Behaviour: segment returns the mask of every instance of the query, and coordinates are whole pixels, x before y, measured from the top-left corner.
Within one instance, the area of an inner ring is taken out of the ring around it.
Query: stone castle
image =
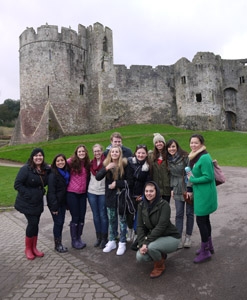
[[[196,54],[191,63],[187,58],[182,58],[172,65],[168,66],[161,65],[156,67],[140,65],[132,65],[129,69],[124,65],[113,65],[113,43],[112,30],[96,22],[93,26],[86,27],[78,24],[78,32],[71,29],[62,27],[60,33],[57,26],[43,25],[37,29],[37,34],[33,28],[27,28],[20,36],[19,60],[20,64],[20,111],[18,120],[12,137],[11,144],[31,143],[45,141],[67,135],[74,135],[98,132],[129,124],[170,124],[193,130],[230,130],[247,131],[247,125],[247,59],[227,60],[208,52],[200,52]]]

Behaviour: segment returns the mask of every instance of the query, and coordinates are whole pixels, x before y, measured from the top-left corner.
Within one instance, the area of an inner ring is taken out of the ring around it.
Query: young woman
[[[47,204],[52,216],[54,224],[53,227],[53,233],[55,245],[55,250],[61,253],[67,252],[68,251],[67,247],[64,247],[62,243],[62,233],[64,224],[66,209],[66,203],[67,187],[69,183],[70,175],[69,170],[69,166],[67,162],[64,154],[59,154],[55,156],[51,165],[51,174],[49,175],[48,182]]]
[[[138,202],[142,201],[142,197],[144,192],[144,186],[146,181],[150,180],[150,168],[148,160],[148,150],[146,145],[137,145],[133,157],[128,157],[128,163],[130,167],[133,174],[133,180],[132,199],[133,199],[136,211],[134,218],[133,219],[133,215],[129,215],[128,230],[128,235],[127,240],[132,241],[131,249],[136,251],[137,249],[136,231],[137,229],[137,212]]]
[[[96,177],[97,172],[103,167],[103,162],[105,158],[103,154],[103,147],[96,143],[93,147],[93,151],[94,157],[91,163],[90,170],[91,174],[88,189],[88,200],[92,210],[93,216],[94,225],[96,233],[96,241],[93,247],[98,247],[101,249],[105,248],[107,242],[108,236],[108,220],[105,199],[105,178],[97,182]]]
[[[107,253],[111,251],[117,247],[116,243],[118,223],[118,216],[120,221],[120,239],[116,255],[123,255],[126,250],[126,238],[127,228],[126,215],[118,215],[117,196],[118,192],[125,187],[125,179],[128,183],[130,190],[133,183],[132,177],[132,173],[128,164],[126,158],[122,158],[122,149],[118,146],[112,146],[109,151],[106,158],[103,163],[103,167],[96,175],[96,180],[102,180],[105,176],[105,186],[106,204],[109,223],[109,240],[106,246],[102,251]]]
[[[186,178],[185,167],[189,165],[188,153],[180,147],[177,141],[172,139],[166,143],[167,159],[168,166],[170,173],[171,178],[170,183],[172,191],[171,192],[171,198],[175,199],[176,216],[175,220],[175,224],[182,238],[183,235],[183,230],[185,207],[186,209],[186,233],[184,242],[181,237],[178,249],[191,247],[191,237],[193,229],[194,223],[194,214],[193,205],[189,204],[184,201],[183,193],[187,191]],[[189,184],[188,189],[188,195],[192,198],[192,190]]]
[[[87,244],[83,241],[81,239],[82,234],[85,221],[85,217],[87,204],[87,188],[89,180],[90,174],[90,161],[87,149],[85,145],[78,145],[76,148],[72,157],[68,159],[68,163],[70,167],[70,180],[69,184],[67,188],[67,204],[69,208],[71,216],[70,230],[72,245],[73,248],[78,249],[83,249]]]
[[[170,219],[171,211],[170,206],[167,201],[166,201],[160,197],[160,193],[158,185],[154,182],[147,182],[144,189],[144,200],[138,205],[138,220],[137,231],[139,250],[136,254],[136,258],[138,262],[154,261],[154,268],[150,274],[150,278],[156,278],[162,275],[165,269],[165,265],[164,262],[168,253],[176,251],[180,239],[180,235],[175,226],[171,223]]]
[[[154,133],[153,143],[154,145],[154,149],[150,155],[151,175],[152,180],[156,182],[158,184],[162,198],[166,200],[169,204],[171,195],[170,180],[170,175],[168,170],[166,156],[165,141],[164,137],[160,134],[158,133]]]
[[[15,180],[14,187],[18,192],[15,203],[15,209],[24,214],[27,220],[25,244],[26,245],[25,252],[26,258],[32,260],[36,257],[43,257],[44,253],[37,250],[37,243],[40,217],[43,211],[43,195],[46,193],[44,188],[47,184],[48,180],[48,175],[50,171],[49,166],[45,163],[44,158],[44,151],[40,148],[35,148],[31,153],[27,163],[20,169]]]
[[[195,259],[194,258],[194,263],[199,263],[211,258],[211,254],[215,252],[214,251],[211,235],[212,228],[211,230],[210,214],[217,210],[217,193],[215,181],[214,170],[212,159],[210,155],[206,150],[204,143],[204,137],[198,134],[193,134],[190,139],[190,145],[191,151],[189,155],[190,165],[191,171],[187,175],[188,179],[193,185],[194,210],[196,217],[196,221],[200,232],[201,238],[201,248],[197,251],[197,255]]]

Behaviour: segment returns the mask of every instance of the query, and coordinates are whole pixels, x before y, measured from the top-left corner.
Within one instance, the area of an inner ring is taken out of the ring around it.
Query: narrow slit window
[[[49,59],[50,61],[52,57],[51,50],[49,50]]]
[[[182,84],[186,84],[186,76],[182,76],[181,78],[181,82]]]
[[[240,84],[246,83],[245,82],[245,78],[246,77],[242,76],[240,78]]]
[[[196,101],[198,102],[202,102],[202,94],[201,93],[197,93],[196,96]]]
[[[80,95],[83,95],[84,93],[84,84],[80,84]]]
[[[47,87],[47,95],[49,99],[50,90],[48,85]]]

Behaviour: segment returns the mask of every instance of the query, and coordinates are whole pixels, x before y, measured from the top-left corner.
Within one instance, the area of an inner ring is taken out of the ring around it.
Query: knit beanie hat
[[[30,157],[32,158],[39,153],[41,153],[44,157],[44,152],[42,148],[37,148],[33,149],[33,151],[31,153]]]
[[[154,133],[153,136],[154,134],[153,142],[154,146],[156,142],[160,141],[164,143],[165,145],[165,140],[163,136],[159,133]]]

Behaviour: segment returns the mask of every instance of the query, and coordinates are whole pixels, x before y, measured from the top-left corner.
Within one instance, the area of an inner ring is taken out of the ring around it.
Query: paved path
[[[70,300],[89,299],[154,300],[182,300],[186,299],[195,300],[199,299],[206,300],[243,300],[247,298],[247,250],[247,201],[246,197],[247,185],[247,168],[224,168],[228,182],[218,188],[219,200],[219,209],[212,215],[213,235],[216,252],[209,262],[197,265],[192,262],[200,240],[196,223],[193,235],[193,243],[191,249],[182,249],[168,256],[166,264],[167,268],[164,275],[152,281],[149,276],[153,264],[137,264],[135,258],[135,252],[129,249],[129,245],[126,253],[122,256],[116,256],[115,251],[104,253],[99,249],[93,247],[95,236],[91,212],[89,207],[86,217],[84,240],[88,243],[84,250],[76,250],[71,248],[70,243],[69,226],[70,217],[67,211],[63,240],[65,245],[70,249],[68,253],[60,254],[54,251],[54,247],[52,235],[52,220],[47,206],[41,218],[38,246],[46,255],[42,258],[37,258],[31,262],[24,257],[24,240],[26,223],[23,215],[14,210],[2,212],[0,214],[0,300],[45,300],[62,299]],[[172,219],[174,219],[174,203],[172,203]]]

